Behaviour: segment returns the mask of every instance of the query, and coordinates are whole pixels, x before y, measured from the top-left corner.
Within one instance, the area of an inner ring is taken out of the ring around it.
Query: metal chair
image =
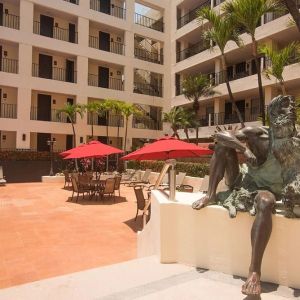
[[[121,179],[122,177],[118,175],[118,176],[115,177],[115,181],[114,192],[114,194],[117,189],[119,192],[119,198],[120,196],[120,191]]]
[[[99,195],[101,199],[102,199],[104,195],[109,195],[109,197],[110,197],[114,196],[114,201],[115,203],[115,198],[114,193],[115,189],[115,178],[110,178],[106,179],[104,187],[98,190]]]
[[[5,185],[6,184],[6,180],[4,175],[3,174],[3,168],[4,167],[0,166],[0,185]]]
[[[63,172],[65,179],[64,188],[67,187],[69,187],[72,183],[70,173],[66,171],[63,171]]]
[[[73,202],[74,193],[77,193],[76,202],[78,202],[79,195],[82,194],[83,196],[83,200],[84,198],[84,193],[86,192],[78,183],[78,178],[77,180],[76,176],[72,175],[71,177],[72,187],[72,198],[71,198]]]
[[[151,174],[152,170],[150,169],[146,169],[141,180],[139,181],[131,181],[128,185],[128,186],[133,187],[137,184],[149,184],[149,178]]]
[[[137,186],[133,188],[135,189],[134,190],[137,202],[137,210],[135,218],[135,222],[137,219],[137,217],[140,209],[141,210],[143,211],[143,217],[145,213],[144,211],[146,204],[147,201],[150,201],[144,197],[143,188],[141,186]],[[148,209],[149,211],[149,217],[150,215],[150,205]]]

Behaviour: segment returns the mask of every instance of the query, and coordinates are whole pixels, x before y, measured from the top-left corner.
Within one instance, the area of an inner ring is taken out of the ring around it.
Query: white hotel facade
[[[208,5],[219,11],[222,0],[150,0],[144,1],[118,0],[0,0],[0,98],[1,102],[0,119],[0,149],[24,149],[47,150],[47,139],[56,138],[55,150],[64,150],[72,145],[72,129],[66,118],[57,116],[57,110],[63,107],[67,102],[84,104],[105,99],[116,99],[138,105],[144,113],[142,117],[130,118],[127,142],[128,150],[138,147],[144,140],[157,138],[170,131],[167,125],[162,123],[162,113],[169,110],[171,106],[182,106],[189,107],[193,104],[185,99],[181,92],[181,83],[187,75],[200,73],[209,74],[217,95],[200,100],[200,109],[198,117],[200,121],[199,135],[204,141],[214,132],[215,126],[236,122],[222,75],[219,50],[206,49],[201,39],[201,28],[195,19],[195,10],[202,6]],[[260,110],[259,106],[256,69],[252,59],[250,37],[246,34],[241,34],[245,47],[239,48],[233,44],[228,45],[226,52],[230,67],[228,75],[239,107],[247,123],[255,125]],[[289,15],[278,15],[270,14],[263,17],[257,31],[258,42],[280,48],[299,37],[297,30],[287,26]],[[113,145],[121,145],[117,140],[117,121],[119,117],[110,112],[106,117],[94,117],[87,114],[82,119],[78,117],[76,121],[77,144],[87,141],[91,133],[91,118],[95,119],[94,135],[101,141],[105,141],[107,124],[109,128],[109,143]],[[300,65],[295,63],[286,67],[284,76],[288,92],[294,95],[300,94]],[[276,81],[263,78],[263,82],[266,105],[278,93]],[[137,9],[137,3],[148,8]],[[124,137],[124,125],[119,136]],[[265,58],[261,58],[263,68]],[[191,129],[191,136],[196,134]]]

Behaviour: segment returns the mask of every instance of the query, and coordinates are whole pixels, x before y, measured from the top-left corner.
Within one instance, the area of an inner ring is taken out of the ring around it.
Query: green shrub
[[[199,177],[204,177],[204,176],[209,174],[209,164],[207,163],[182,162],[177,162],[175,169],[179,172],[184,172],[188,175],[186,176]],[[143,170],[148,169],[152,169],[153,172],[159,172],[163,169],[164,161],[129,161],[127,165],[128,170],[129,169],[134,169],[138,170],[139,169]]]

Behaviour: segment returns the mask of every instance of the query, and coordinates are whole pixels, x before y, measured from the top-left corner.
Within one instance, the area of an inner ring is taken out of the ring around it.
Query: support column
[[[27,34],[32,35],[33,25],[33,20],[34,4],[30,1],[25,0],[21,0],[20,3],[20,31],[21,31]]]
[[[271,86],[267,86],[267,88],[266,86],[264,90],[265,100],[265,105],[268,106],[272,100],[276,95],[275,96],[275,91],[273,87]]]
[[[82,17],[78,17],[78,43],[79,45],[84,47],[88,47],[89,39],[89,20]],[[83,2],[85,1],[81,1],[79,2]]]
[[[84,94],[84,90],[86,89],[88,80],[88,58],[86,57],[81,56],[77,56],[77,85],[82,94]]]
[[[214,119],[215,125],[220,125],[224,124],[224,120],[225,106],[225,101],[224,99],[216,98],[214,100],[214,111],[215,117]]]
[[[133,64],[129,63],[125,65],[124,70],[124,80],[123,84],[125,85],[124,88],[125,91],[131,93],[133,92],[134,77],[134,73]],[[125,48],[126,56],[129,57],[129,60],[133,61],[134,51],[134,33],[126,30],[125,35]]]
[[[16,149],[30,149],[30,131],[28,130],[23,130],[19,129],[21,130],[17,130],[16,137]]]

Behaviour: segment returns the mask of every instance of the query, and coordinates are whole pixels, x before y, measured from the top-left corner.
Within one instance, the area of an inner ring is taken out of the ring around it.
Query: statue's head
[[[290,96],[285,96],[279,95],[272,100],[268,108],[268,111],[270,123],[270,128],[272,128],[274,133],[276,137],[281,138],[288,137],[294,134],[295,130],[295,124],[297,117],[296,118],[295,102],[294,97]]]

